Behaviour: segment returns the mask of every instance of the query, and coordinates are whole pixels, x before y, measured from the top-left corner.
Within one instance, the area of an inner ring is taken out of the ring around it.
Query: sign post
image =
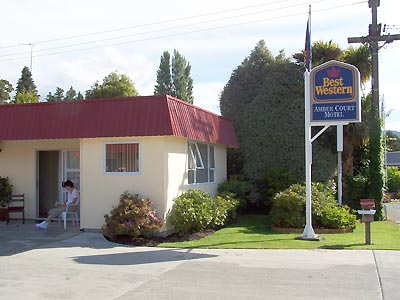
[[[295,239],[316,240],[321,240],[321,237],[315,234],[312,224],[311,190],[312,174],[312,142],[318,138],[330,125],[346,125],[351,122],[361,122],[360,78],[359,72],[356,67],[342,62],[332,60],[316,67],[309,72],[308,70],[304,73],[305,81],[305,158],[306,180],[306,224],[302,236]],[[311,131],[312,126],[325,126],[312,138]]]

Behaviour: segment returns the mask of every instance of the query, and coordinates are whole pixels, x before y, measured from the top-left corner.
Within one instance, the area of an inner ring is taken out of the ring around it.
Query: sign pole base
[[[303,235],[295,238],[295,240],[300,240],[317,241],[321,241],[325,239],[321,236],[316,235],[311,225],[306,225],[304,231],[303,230]]]

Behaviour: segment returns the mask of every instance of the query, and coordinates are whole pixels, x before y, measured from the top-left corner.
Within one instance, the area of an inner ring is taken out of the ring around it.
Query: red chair
[[[7,220],[7,225],[8,225],[10,218],[10,214],[13,213],[21,213],[22,215],[22,221],[23,225],[25,221],[24,204],[25,199],[24,198],[24,194],[13,194],[15,195],[10,195],[8,200],[8,204],[7,211],[8,209]]]

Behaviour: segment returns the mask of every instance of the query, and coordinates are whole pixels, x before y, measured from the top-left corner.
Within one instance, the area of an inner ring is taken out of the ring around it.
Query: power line
[[[41,52],[55,50],[59,49],[79,46],[88,44],[106,42],[106,41],[115,40],[136,36],[145,35],[165,31],[176,29],[180,29],[184,27],[188,27],[207,24],[216,22],[225,21],[231,19],[241,18],[258,14],[262,14],[268,12],[277,11],[304,5],[307,3],[301,3],[294,5],[288,6],[270,9],[260,11],[237,15],[220,18],[181,25],[147,31],[120,36],[101,39],[100,40],[86,41],[72,44],[68,45],[58,46],[36,50],[36,53]],[[0,57],[6,57],[15,56],[26,53],[25,50],[24,52],[20,52],[5,54],[0,55]],[[159,24],[167,22],[162,20],[162,22],[150,23],[151,24]],[[114,30],[104,31],[100,33],[115,31],[117,31],[118,29]],[[146,25],[139,25],[134,28],[148,26]],[[325,0],[317,0],[316,2],[327,1]],[[47,40],[50,41],[56,41],[62,39],[56,39],[54,40]],[[133,27],[127,27],[119,30],[122,30]],[[90,34],[91,35],[95,35],[101,32]],[[36,45],[42,42],[35,42],[35,46]],[[85,35],[81,35],[78,37],[84,36],[88,36],[89,34]],[[258,7],[256,6],[250,6],[253,7]],[[287,2],[287,0],[282,2]]]
[[[267,18],[232,24],[217,26],[208,28],[169,34],[158,36],[121,42],[104,44],[90,47],[61,51],[36,55],[33,57],[39,57],[62,54],[84,51],[105,47],[122,45],[126,44],[143,42],[153,40],[203,32],[222,29],[226,28],[263,22],[286,18],[304,14],[304,12],[300,12],[271,18]],[[184,25],[171,27],[169,28],[156,30],[116,37],[67,45],[56,47],[35,50],[35,52],[42,52],[89,44],[97,43],[129,37],[149,34],[158,32],[168,30],[199,25],[220,21],[228,19],[238,18],[255,14],[290,8],[297,6],[305,5],[305,3],[267,10],[259,12],[243,14],[237,16],[233,16]],[[313,12],[319,12],[351,6],[368,2],[366,0],[358,2],[316,10]],[[28,57],[24,56],[23,57],[19,57],[0,59],[0,61],[7,61],[25,59]],[[17,53],[0,55],[0,57],[15,56],[15,55],[26,54],[26,52],[21,52]],[[288,0],[284,1],[278,1],[273,3],[280,3],[290,1]],[[314,2],[327,1],[325,0],[319,0]],[[156,22],[159,23],[164,23],[168,21]],[[146,25],[137,25],[141,27]],[[54,41],[59,39],[55,39]]]
[[[255,8],[288,2],[293,2],[293,0],[280,0],[270,3],[268,3],[242,7],[208,13],[179,18],[169,19],[161,21],[124,27],[95,32],[70,36],[40,41],[36,41],[35,44],[49,43],[64,40],[73,39],[108,33],[127,30],[134,29],[156,25],[169,24],[173,22],[178,22],[186,20],[191,20],[195,18],[200,18],[215,15],[238,11]],[[18,47],[18,45],[11,45],[9,46],[1,46],[0,49],[5,48],[9,48]],[[310,3],[315,3],[319,2],[330,1],[328,0],[315,0]],[[283,9],[288,7],[278,8],[276,9]],[[291,5],[294,6],[299,6],[297,5]]]

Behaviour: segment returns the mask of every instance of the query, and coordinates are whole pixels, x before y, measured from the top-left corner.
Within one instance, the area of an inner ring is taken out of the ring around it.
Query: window
[[[190,142],[188,148],[188,155],[189,153],[188,162],[188,180],[189,184],[202,183],[215,182],[215,161],[214,146],[206,144],[198,143],[194,142]]]
[[[107,143],[105,146],[105,173],[139,173],[139,143],[114,143],[116,144]]]

